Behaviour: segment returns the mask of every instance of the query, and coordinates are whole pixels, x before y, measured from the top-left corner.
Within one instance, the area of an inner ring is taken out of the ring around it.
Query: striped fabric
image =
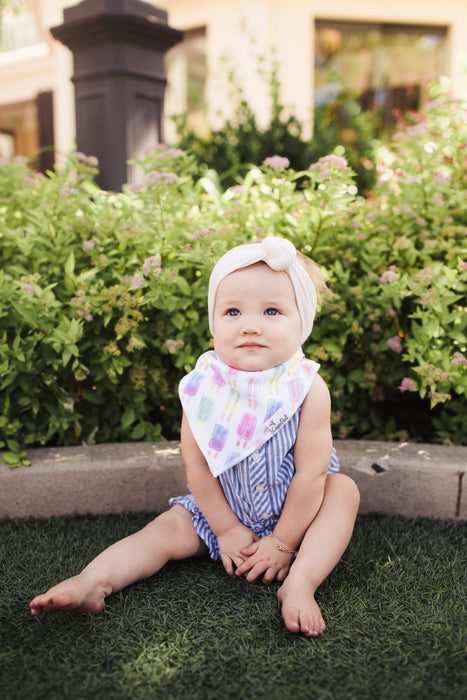
[[[294,474],[293,451],[300,414],[299,409],[287,424],[259,449],[247,458],[218,476],[227,500],[241,522],[261,537],[272,532],[280,516],[290,482]],[[170,505],[181,504],[193,514],[193,523],[197,533],[208,547],[212,560],[220,560],[217,538],[212,531],[192,495],[182,496],[169,499]],[[339,472],[339,463],[334,447],[328,473]]]

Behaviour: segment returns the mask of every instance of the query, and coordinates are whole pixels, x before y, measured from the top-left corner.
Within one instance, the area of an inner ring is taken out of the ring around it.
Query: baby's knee
[[[180,504],[176,504],[168,510],[162,513],[158,516],[146,526],[147,531],[151,533],[154,538],[157,538],[160,547],[167,551],[168,558],[173,559],[182,559],[197,555],[200,548],[200,540],[193,525],[192,514],[185,507]]]
[[[184,507],[177,504],[167,510],[162,512],[146,525],[144,529],[151,531],[155,530],[159,533],[164,530],[168,534],[175,534],[178,530],[182,530],[186,528],[188,521],[191,521],[191,517]]]
[[[360,504],[360,493],[357,485],[353,479],[347,475],[340,472],[338,473],[328,475],[327,480],[327,486],[337,490],[339,495],[349,507],[354,507],[357,511]]]

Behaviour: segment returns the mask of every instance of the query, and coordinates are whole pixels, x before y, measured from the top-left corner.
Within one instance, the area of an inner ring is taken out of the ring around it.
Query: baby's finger
[[[231,558],[229,556],[225,555],[221,555],[221,560],[225,570],[228,574],[229,576],[233,577],[235,576],[235,572],[233,562]]]
[[[280,573],[275,570],[277,569],[269,568],[264,572],[263,578],[262,576],[262,581],[265,585],[269,584],[276,579],[281,580],[278,578]]]
[[[257,562],[251,558],[253,557],[249,557],[241,562],[234,573],[238,576],[241,576],[254,567],[256,563]]]
[[[275,578],[279,582],[283,582],[285,579],[288,573],[290,567],[285,567],[278,572]]]
[[[242,549],[240,552],[246,556],[250,556],[256,553],[257,550],[259,545],[259,540]]]
[[[257,564],[246,574],[245,578],[248,582],[252,582],[254,581],[264,573],[265,569],[265,564],[261,562]]]

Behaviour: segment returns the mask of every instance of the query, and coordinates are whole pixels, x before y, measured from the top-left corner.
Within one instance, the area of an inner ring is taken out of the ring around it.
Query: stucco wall
[[[224,115],[229,109],[228,86],[224,80],[226,73],[219,59],[224,53],[231,56],[246,96],[257,113],[260,123],[268,120],[267,86],[258,79],[254,54],[267,54],[273,46],[279,63],[283,103],[291,108],[304,124],[309,124],[312,95],[313,73],[312,50],[315,19],[336,19],[350,21],[373,21],[448,26],[448,75],[452,79],[454,95],[467,98],[466,73],[462,71],[462,56],[467,57],[467,2],[463,0],[446,0],[442,3],[431,0],[393,0],[389,3],[363,0],[294,0],[198,0],[161,0],[157,4],[168,11],[170,25],[180,29],[206,26],[207,57],[211,72],[208,78],[207,93],[211,117],[215,124],[219,112]],[[256,41],[252,46],[251,37]]]
[[[467,98],[467,80],[461,64],[466,64],[467,0],[445,0],[441,3],[436,0],[394,0],[387,2],[367,0],[283,0],[160,0],[152,3],[168,11],[170,25],[180,30],[204,26],[207,30],[206,43],[208,67],[207,96],[210,107],[211,123],[221,122],[230,109],[229,86],[226,80],[228,66],[234,66],[245,95],[256,112],[260,123],[266,123],[269,115],[268,86],[258,77],[256,55],[267,55],[273,46],[279,63],[283,103],[290,107],[305,125],[309,124],[311,110],[313,70],[312,54],[314,23],[315,18],[443,25],[448,27],[449,54],[448,59],[448,75],[452,79],[454,95]],[[24,57],[0,55],[0,104],[33,100],[39,91],[54,90],[55,144],[60,151],[66,150],[75,139],[73,86],[71,82],[72,60],[70,51],[47,35],[47,28],[61,23],[63,8],[73,4],[73,0],[30,0],[46,39],[41,49],[24,53]],[[227,64],[221,64],[220,57],[226,54],[231,56]]]

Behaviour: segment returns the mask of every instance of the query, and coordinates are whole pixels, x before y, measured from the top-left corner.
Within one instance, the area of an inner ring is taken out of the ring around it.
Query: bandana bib
[[[258,449],[286,424],[302,404],[320,365],[305,358],[300,348],[289,361],[270,369],[259,371],[245,371],[237,370],[221,362],[214,351],[209,351],[201,355],[193,371],[182,379],[179,386],[180,399],[193,435],[205,458],[212,473],[215,477],[234,466]]]

